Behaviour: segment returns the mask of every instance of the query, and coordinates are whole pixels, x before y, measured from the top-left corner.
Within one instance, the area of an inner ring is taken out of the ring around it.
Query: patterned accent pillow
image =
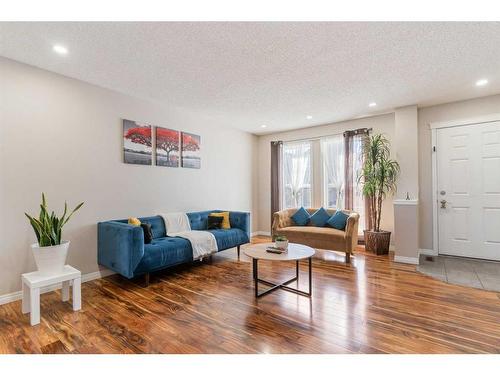
[[[128,224],[136,226],[140,226],[141,224],[141,223],[139,219],[134,217],[130,217],[128,220]]]
[[[208,222],[207,228],[208,230],[221,229],[222,227],[223,219],[225,219],[221,216],[213,216],[209,215],[208,217],[207,224]]]
[[[141,223],[140,226],[142,227],[144,234],[144,242],[145,244],[149,244],[152,242],[153,236],[151,226],[151,224],[145,223]]]
[[[223,217],[223,219],[221,229],[231,229],[229,217],[229,213],[227,210],[226,212],[212,213],[209,214],[209,216],[219,217]]]

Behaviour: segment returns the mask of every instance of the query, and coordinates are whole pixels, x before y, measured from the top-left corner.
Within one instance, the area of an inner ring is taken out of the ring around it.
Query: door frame
[[[437,152],[436,148],[437,144],[437,133],[438,129],[471,125],[476,125],[492,122],[500,121],[500,113],[495,113],[493,114],[485,115],[477,117],[464,119],[458,119],[449,121],[433,122],[428,123],[431,131],[431,148],[432,170],[432,196],[433,218],[433,251],[434,255],[439,255],[439,245],[438,208],[437,165]]]

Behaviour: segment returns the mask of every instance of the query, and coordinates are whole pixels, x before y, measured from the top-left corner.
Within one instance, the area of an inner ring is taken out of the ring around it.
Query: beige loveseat
[[[286,236],[289,241],[309,246],[314,248],[346,252],[346,263],[350,263],[350,256],[353,252],[358,240],[358,228],[359,214],[346,210],[342,211],[349,215],[346,226],[345,231],[338,230],[330,227],[317,227],[310,223],[306,226],[295,226],[291,216],[298,210],[294,208],[280,211],[273,214],[273,219],[272,232],[273,238],[278,235]],[[311,216],[317,209],[312,208],[307,210]],[[333,215],[337,210],[327,210],[329,215]]]

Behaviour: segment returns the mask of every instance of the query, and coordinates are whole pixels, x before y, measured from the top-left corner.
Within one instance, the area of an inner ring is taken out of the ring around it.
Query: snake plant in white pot
[[[38,270],[42,275],[49,275],[61,272],[65,265],[70,242],[62,239],[62,229],[76,211],[82,207],[83,202],[79,204],[68,214],[67,202],[65,202],[63,215],[59,217],[52,211],[50,215],[44,193],[42,193],[42,202],[40,206],[40,212],[38,218],[33,217],[26,213],[25,214],[29,220],[37,238],[38,242],[30,246],[32,250]]]

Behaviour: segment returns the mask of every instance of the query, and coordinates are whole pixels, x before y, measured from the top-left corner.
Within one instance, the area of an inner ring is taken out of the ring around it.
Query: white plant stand
[[[68,265],[65,265],[63,271],[60,273],[49,276],[40,275],[39,271],[22,274],[22,313],[30,313],[30,321],[31,325],[36,325],[40,323],[40,289],[55,284],[62,283],[62,301],[69,301],[69,293],[70,281],[72,281],[73,292],[72,295],[73,310],[77,311],[81,309],[81,272],[78,270]]]

